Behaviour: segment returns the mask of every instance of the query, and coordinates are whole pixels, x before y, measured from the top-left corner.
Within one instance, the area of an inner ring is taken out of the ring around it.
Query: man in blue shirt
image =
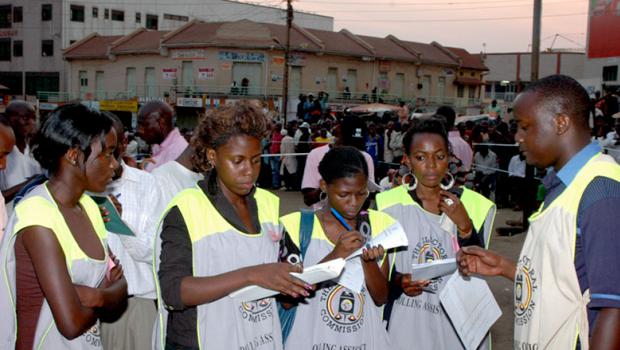
[[[531,226],[518,264],[492,252],[472,247],[464,247],[457,256],[460,271],[465,274],[500,275],[515,281],[515,346],[536,345],[540,348],[560,348],[553,345],[574,343],[574,332],[580,337],[575,346],[585,348],[588,342],[591,349],[620,349],[620,233],[615,219],[620,207],[620,169],[610,158],[600,154],[601,148],[595,143],[591,143],[588,124],[589,102],[587,93],[574,79],[556,74],[529,85],[515,100],[514,114],[519,126],[516,138],[528,163],[539,168],[553,167],[543,181],[547,192],[541,210],[530,218]],[[570,303],[571,297],[566,297],[565,309],[576,310],[563,313],[559,306],[564,295],[576,295],[583,298]],[[587,303],[587,324],[579,323],[581,303]],[[574,269],[567,269],[563,263],[572,261]],[[539,303],[535,305],[523,296],[532,297]],[[574,216],[570,211],[571,205],[578,205]],[[564,320],[573,322],[569,328],[562,324]],[[589,334],[581,334],[589,324]],[[536,225],[545,229],[536,231]],[[578,197],[578,203],[570,201]],[[532,246],[532,242],[543,248]],[[551,328],[555,321],[557,328]],[[536,317],[535,322],[529,317]]]

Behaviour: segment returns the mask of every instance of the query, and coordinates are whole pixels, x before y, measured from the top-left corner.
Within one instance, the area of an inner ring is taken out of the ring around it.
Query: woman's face
[[[217,148],[217,150],[209,149],[208,156],[215,168],[220,181],[231,192],[239,196],[245,196],[251,192],[258,178],[260,172],[261,154],[261,143],[259,138],[246,135],[238,135],[232,137],[224,144]]]
[[[445,176],[449,163],[449,154],[445,140],[440,135],[429,133],[421,133],[414,135],[410,149],[410,155],[408,156],[409,166],[419,183],[426,187],[433,188],[438,186]]]
[[[112,128],[104,137],[102,141],[100,138],[95,139],[91,145],[91,153],[85,162],[86,190],[93,192],[101,192],[105,191],[106,187],[112,180],[115,169],[120,165],[114,156],[114,152],[117,144],[117,138],[115,130]]]
[[[363,173],[359,173],[353,176],[341,178],[334,180],[332,183],[328,184],[323,180],[321,180],[321,190],[327,194],[329,205],[336,210],[345,218],[351,220],[357,216],[369,194],[367,186],[367,178]]]

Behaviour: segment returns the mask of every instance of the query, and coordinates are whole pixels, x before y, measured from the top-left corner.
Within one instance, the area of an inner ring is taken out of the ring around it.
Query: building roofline
[[[338,32],[344,35],[348,38],[364,48],[365,49],[371,54],[376,56],[376,50],[373,46],[345,28],[343,28]]]
[[[62,50],[64,56],[65,55],[75,49],[94,38],[102,36],[96,32],[92,32],[85,37],[68,46],[68,47]]]
[[[110,44],[108,50],[109,51],[113,50],[116,47],[132,39],[139,34],[143,32],[147,31],[147,29],[143,27],[139,27],[141,28],[138,28],[132,32],[124,36],[123,36]]]
[[[325,47],[325,43],[320,39],[316,36],[306,29],[293,23],[292,27],[315,44],[321,48],[323,51]]]
[[[431,45],[435,47],[454,60],[458,63],[458,64],[460,68],[463,64],[463,59],[459,56],[452,52],[450,50],[439,43],[435,41],[431,41]]]

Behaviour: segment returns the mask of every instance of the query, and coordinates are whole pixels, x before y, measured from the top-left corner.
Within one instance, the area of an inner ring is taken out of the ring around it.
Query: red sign
[[[590,0],[590,22],[589,35],[588,58],[600,58],[620,56],[620,0]]]
[[[0,31],[0,38],[7,38],[12,37],[17,35],[17,30],[2,30],[4,31]]]

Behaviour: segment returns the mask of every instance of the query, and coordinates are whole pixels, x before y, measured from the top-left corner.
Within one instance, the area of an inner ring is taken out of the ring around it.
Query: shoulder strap
[[[313,229],[314,219],[314,213],[312,210],[302,209],[301,213],[300,222],[300,252],[302,259],[305,255],[311,239]]]

